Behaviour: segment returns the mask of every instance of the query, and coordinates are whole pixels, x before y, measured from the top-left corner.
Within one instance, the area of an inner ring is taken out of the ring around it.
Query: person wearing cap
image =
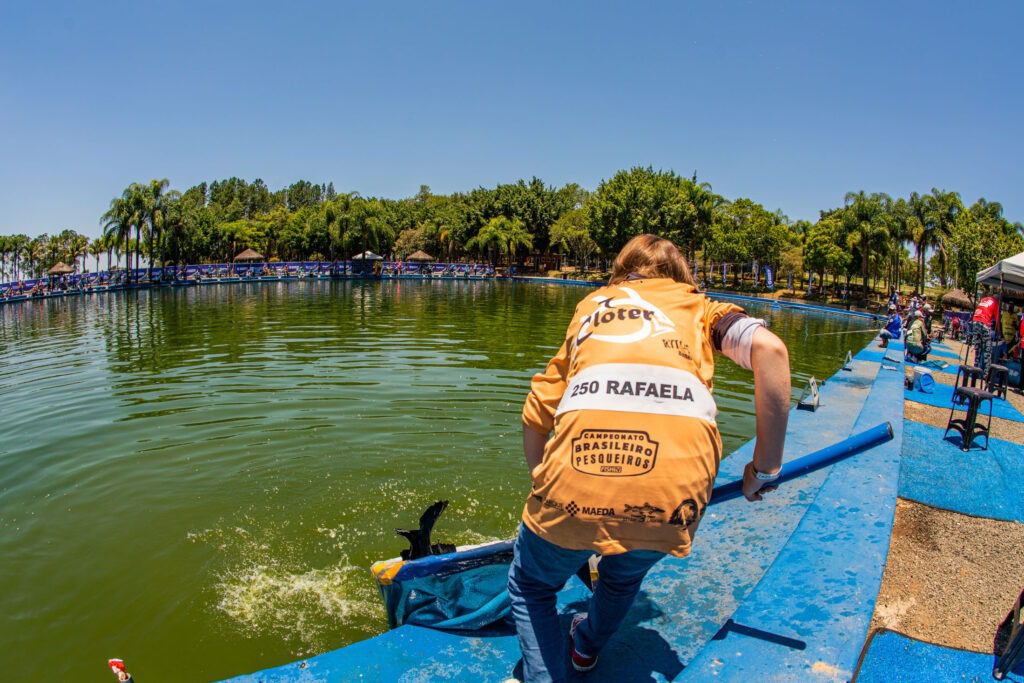
[[[895,287],[891,287],[889,296],[887,302],[889,306],[896,306],[899,302],[900,296]]]
[[[932,336],[933,312],[933,306],[929,303],[925,302],[921,310],[922,311],[925,330],[929,340]]]
[[[921,310],[916,310],[911,315],[911,323],[905,339],[906,351],[906,355],[908,359],[914,362],[920,363],[925,361],[929,350],[928,339],[922,312]]]
[[[901,335],[902,325],[902,320],[894,304],[889,304],[888,309],[889,315],[885,326],[880,332],[880,336],[882,341],[880,345],[883,348],[887,348],[889,339],[899,339]]]

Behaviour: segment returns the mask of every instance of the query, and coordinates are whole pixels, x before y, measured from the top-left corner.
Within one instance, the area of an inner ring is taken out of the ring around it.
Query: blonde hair
[[[632,238],[620,251],[613,264],[609,284],[613,285],[624,281],[630,274],[635,273],[646,278],[667,278],[696,287],[696,283],[685,260],[676,245],[668,240],[649,233]]]

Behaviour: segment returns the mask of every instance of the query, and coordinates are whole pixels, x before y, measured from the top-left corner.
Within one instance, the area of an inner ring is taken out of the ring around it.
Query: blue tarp
[[[1024,522],[1024,446],[992,438],[986,451],[975,445],[967,454],[959,450],[962,442],[958,433],[952,432],[944,439],[942,429],[907,419],[904,424],[902,463],[899,484],[899,496],[931,506],[970,515]],[[974,442],[985,444],[983,438]]]
[[[893,631],[881,631],[872,638],[854,682],[859,683],[932,683],[960,681],[982,683],[993,680],[992,671],[997,659],[994,655],[954,649],[919,641]],[[1020,667],[1004,679],[1016,683],[1024,682],[1024,669]]]
[[[510,599],[506,588],[509,564],[512,558],[512,541],[503,541],[475,549],[424,558],[405,563],[388,583],[380,586],[390,627],[411,624],[454,630],[475,631],[491,627],[506,620],[510,613]]]
[[[953,386],[936,382],[932,393],[925,393],[915,390],[905,390],[905,396],[907,400],[918,402],[948,410],[952,405],[954,390]],[[992,401],[992,416],[1000,418],[1024,423],[1024,415],[1005,399],[995,398]],[[988,413],[988,403],[983,403],[979,412],[979,419],[984,419],[987,423]],[[965,410],[964,405],[958,405],[957,410]]]

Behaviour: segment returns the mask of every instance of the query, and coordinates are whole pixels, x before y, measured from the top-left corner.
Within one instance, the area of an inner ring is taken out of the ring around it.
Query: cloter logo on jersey
[[[660,309],[643,298],[634,290],[628,287],[618,287],[626,296],[615,297],[595,296],[592,300],[598,302],[599,306],[594,312],[583,318],[576,338],[576,347],[590,339],[611,343],[626,344],[673,332],[676,328],[671,319]]]
[[[652,470],[655,464],[658,451],[658,443],[652,440],[647,432],[626,430],[599,430],[585,429],[572,441],[571,464],[574,469],[585,474],[617,477],[642,475]]]

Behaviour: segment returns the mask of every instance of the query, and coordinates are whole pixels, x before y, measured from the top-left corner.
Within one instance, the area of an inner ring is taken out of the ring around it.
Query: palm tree
[[[508,256],[508,265],[511,266],[513,258],[520,247],[532,248],[533,240],[533,235],[526,230],[524,224],[518,219],[510,219],[505,216],[499,216],[489,220],[480,230],[475,237],[468,241],[466,245],[467,249],[475,249],[482,253],[486,251],[490,251],[492,263],[496,262],[494,256],[496,251]]]
[[[889,238],[888,223],[891,214],[892,200],[890,196],[884,193],[873,193],[869,196],[863,191],[849,192],[845,195],[845,205],[844,218],[849,231],[849,246],[859,246],[861,255],[862,292],[863,299],[868,299],[870,254],[873,247],[881,249],[885,247]]]
[[[29,241],[24,248],[25,256],[29,263],[29,274],[34,276],[37,271],[37,265],[46,252],[47,243],[49,239],[45,233]]]
[[[7,254],[13,251],[13,237],[0,235],[0,283],[4,282],[7,271]]]
[[[153,264],[157,256],[154,246],[160,251],[160,261],[163,266],[163,258],[160,238],[165,210],[165,197],[164,192],[169,185],[169,180],[165,178],[160,180],[154,179],[150,181],[149,185],[143,187],[140,193],[143,208],[142,215],[142,221],[147,222],[149,227],[148,244],[149,259],[148,264],[148,272],[151,279]]]
[[[130,193],[127,188],[122,196],[112,199],[108,210],[101,218],[105,239],[107,239],[108,248],[118,252],[118,263],[120,259],[120,252],[122,248],[128,256],[126,264],[126,268],[130,274],[131,268],[130,250],[127,248],[134,222],[136,218],[136,208],[130,197]],[[108,268],[110,260],[108,251]]]
[[[951,239],[958,217],[964,208],[959,193],[933,189],[931,207],[932,228],[928,242],[930,247],[936,250],[939,257],[940,269],[940,278],[945,279],[949,256],[947,248],[947,241]]]
[[[332,262],[336,259],[334,255],[337,247],[344,249],[346,240],[346,233],[352,228],[353,224],[358,217],[359,207],[363,203],[358,192],[353,191],[348,193],[338,195],[335,199],[325,204],[325,216],[329,241],[329,257]]]
[[[12,237],[13,265],[13,276],[12,280],[18,280],[20,273],[21,257],[30,241],[27,235],[19,234]]]
[[[99,274],[100,268],[100,256],[107,251],[105,238],[101,236],[100,238],[94,239],[89,243],[88,249],[88,253],[96,258],[96,268],[95,272]]]
[[[79,256],[82,259],[81,272],[85,272],[86,268],[86,261],[89,254],[90,239],[86,236],[75,232],[70,238],[68,243],[70,260],[72,261],[72,266],[77,268],[77,263]]]
[[[914,239],[917,252],[918,272],[918,290],[924,292],[926,269],[925,255],[928,249],[934,249],[939,255],[939,261],[943,269],[948,261],[946,242],[951,238],[957,217],[964,210],[959,194],[932,188],[931,194],[922,196],[912,192],[909,204],[915,220],[914,231]]]

